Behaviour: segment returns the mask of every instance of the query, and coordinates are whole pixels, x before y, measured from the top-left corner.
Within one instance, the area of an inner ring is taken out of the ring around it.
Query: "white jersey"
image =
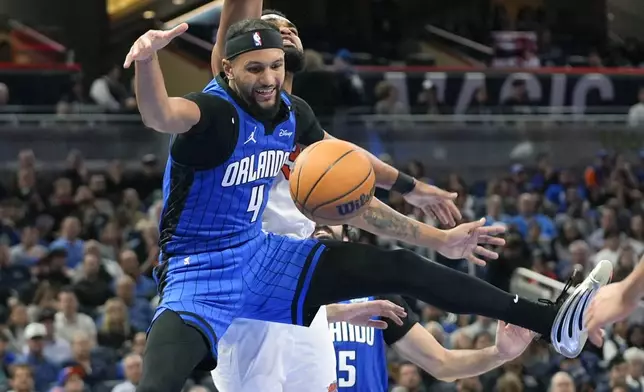
[[[217,368],[212,371],[213,380],[219,392],[323,392],[336,391],[336,357],[331,333],[328,328],[326,308],[321,307],[309,328],[285,324],[246,319],[235,319],[218,343]],[[295,206],[290,196],[288,180],[290,169],[299,152],[299,147],[291,155],[288,162],[273,184],[263,219],[263,230],[299,238],[309,238],[313,232],[315,225],[300,213]]]
[[[263,219],[263,229],[268,232],[299,238],[307,238],[311,236],[315,228],[315,223],[306,218],[295,206],[290,194],[288,180],[290,176],[290,172],[295,160],[301,151],[298,145],[290,155],[281,172],[274,181],[269,194],[269,200],[265,208]]]

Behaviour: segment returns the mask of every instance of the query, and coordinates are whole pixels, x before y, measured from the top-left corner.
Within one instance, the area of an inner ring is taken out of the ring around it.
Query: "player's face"
[[[303,45],[299,36],[299,33],[296,27],[288,21],[283,19],[269,19],[267,21],[271,23],[279,29],[282,36],[285,53],[286,71],[290,73],[295,73],[304,69],[304,58]]]
[[[281,88],[285,78],[284,53],[283,49],[266,49],[248,52],[240,55],[232,61],[224,60],[224,72],[239,95],[251,106],[265,113],[274,115],[279,108]]]

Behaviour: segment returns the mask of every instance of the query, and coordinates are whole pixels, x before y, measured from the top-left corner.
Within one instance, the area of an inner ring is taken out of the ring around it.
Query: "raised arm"
[[[188,25],[184,23],[170,30],[165,31],[153,30],[148,31],[136,41],[130,50],[124,63],[124,68],[129,68],[133,62],[135,66],[135,86],[137,103],[143,121],[146,126],[163,133],[177,134],[186,132],[199,122],[201,114],[199,108],[195,103],[183,98],[169,97],[166,90],[162,72],[157,57],[156,52],[169,44],[171,40],[188,30]]]
[[[214,75],[219,74],[222,70],[222,60],[224,57],[224,46],[226,33],[231,25],[239,21],[246,19],[253,19],[261,17],[263,2],[262,0],[225,0],[222,7],[215,45],[212,52],[211,59],[211,69]]]

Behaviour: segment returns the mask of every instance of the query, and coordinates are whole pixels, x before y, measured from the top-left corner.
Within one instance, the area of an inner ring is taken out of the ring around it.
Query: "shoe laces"
[[[576,274],[577,274],[578,270],[574,269],[572,274],[567,281],[560,295],[556,298],[555,302],[548,299],[538,299],[538,302],[551,306],[560,306],[565,300],[568,296],[568,290],[572,287],[574,280]]]

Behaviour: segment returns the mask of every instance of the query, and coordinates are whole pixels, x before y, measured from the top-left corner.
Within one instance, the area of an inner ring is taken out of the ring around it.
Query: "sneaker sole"
[[[611,262],[606,260],[601,260],[584,281],[576,287],[572,294],[566,299],[560,308],[555,319],[551,332],[551,341],[556,351],[568,358],[576,358],[582,351],[588,338],[588,333],[585,327],[584,322],[585,311],[590,304],[598,289],[608,284],[612,278],[613,266]]]

